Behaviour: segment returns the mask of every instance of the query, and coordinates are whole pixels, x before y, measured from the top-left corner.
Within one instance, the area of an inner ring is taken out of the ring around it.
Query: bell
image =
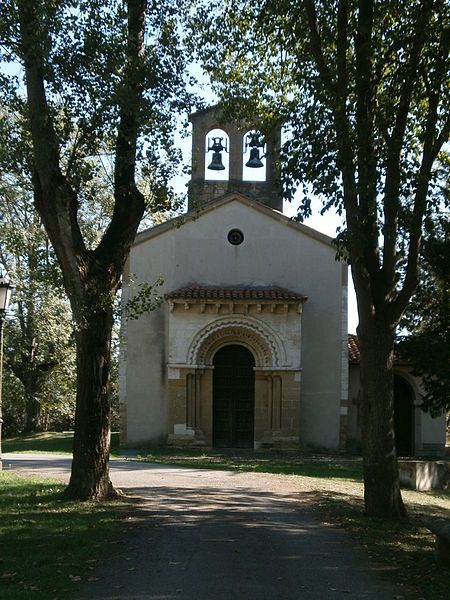
[[[227,146],[227,142],[225,140],[225,145],[222,144],[222,137],[212,137],[212,145],[210,140],[208,140],[208,147],[207,152],[212,151],[212,160],[210,164],[207,168],[211,170],[220,171],[226,169],[222,162],[222,157],[221,152],[225,150],[226,153],[228,150]]]
[[[212,159],[210,164],[207,168],[211,170],[220,171],[225,169],[225,167],[222,162],[222,156],[220,151],[214,151],[212,155]]]
[[[253,147],[250,151],[250,157],[246,164],[247,167],[256,168],[260,168],[264,166],[260,158],[259,152],[259,148],[255,147]]]
[[[245,146],[245,150],[250,149],[250,157],[245,166],[252,168],[260,168],[264,166],[261,160],[259,148],[264,148],[264,143],[260,139],[260,135],[256,132],[252,132],[246,136]]]

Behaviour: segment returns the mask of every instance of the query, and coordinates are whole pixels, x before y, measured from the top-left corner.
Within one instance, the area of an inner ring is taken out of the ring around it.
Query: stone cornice
[[[298,315],[302,313],[303,304],[303,300],[274,300],[248,299],[244,300],[212,299],[198,299],[191,298],[187,299],[171,299],[167,301],[170,312],[179,311],[187,311],[194,310],[199,313],[234,314],[234,313],[241,314],[270,312],[271,313],[287,313],[295,311]]]

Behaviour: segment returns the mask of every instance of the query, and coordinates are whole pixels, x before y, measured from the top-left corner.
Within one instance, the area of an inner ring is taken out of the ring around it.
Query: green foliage
[[[151,311],[160,306],[162,298],[158,293],[157,288],[163,286],[164,281],[161,275],[153,284],[146,282],[137,284],[136,289],[133,293],[132,298],[128,300],[124,307],[125,317],[132,320],[138,319],[144,313]],[[130,277],[130,284],[133,285],[133,277]]]
[[[431,222],[422,250],[421,282],[403,319],[403,326],[409,330],[409,335],[403,337],[399,344],[399,352],[412,363],[415,373],[421,377],[425,391],[422,407],[435,416],[445,411],[450,411],[450,222],[444,214],[440,219]]]
[[[416,205],[413,199],[419,183],[425,138],[433,128],[432,137],[442,163],[445,152],[441,147],[449,135],[448,115],[450,111],[448,42],[450,34],[446,26],[450,20],[450,5],[442,0],[434,2],[423,23],[425,41],[416,61],[411,65],[412,42],[423,2],[368,3],[373,11],[372,20],[367,19],[367,28],[372,27],[366,53],[367,68],[363,71],[364,53],[359,46],[358,20],[363,9],[358,1],[274,2],[270,0],[254,3],[237,0],[204,2],[192,20],[192,46],[225,104],[231,103],[237,116],[259,118],[268,125],[283,120],[286,130],[285,142],[282,148],[282,172],[285,196],[292,200],[297,189],[301,188],[299,219],[309,216],[312,196],[322,198],[324,211],[332,207],[341,213],[350,205],[343,195],[350,191],[349,172],[354,174],[355,191],[360,212],[357,228],[341,234],[341,241],[348,249],[354,237],[363,234],[370,236],[376,247],[393,210],[396,218],[396,252],[405,251],[405,239],[411,226]],[[428,212],[442,200],[438,187],[447,180],[441,168],[430,172],[430,185],[426,203]],[[323,69],[312,47],[306,4],[314,5]],[[398,162],[398,187],[393,198],[389,188],[395,141],[400,143],[401,158]],[[397,141],[392,134],[399,126],[399,108],[408,93],[410,97],[405,106],[405,127]],[[340,116],[344,117],[348,147],[345,155],[339,121]],[[431,104],[439,105],[435,122],[429,122]],[[368,130],[363,134],[363,110],[367,110]],[[364,197],[372,195],[365,215]],[[383,258],[383,249],[378,249],[377,261]],[[356,257],[354,252],[346,256],[351,263]],[[345,6],[343,14],[338,19],[338,12]]]
[[[118,0],[67,0],[56,3],[50,0],[38,2],[39,35],[41,39],[44,61],[44,81],[58,142],[63,173],[78,196],[80,224],[92,220],[92,204],[100,204],[103,211],[93,210],[98,216],[98,228],[104,231],[113,210],[114,147],[122,99],[129,94],[127,86],[139,83],[124,78],[124,66],[127,62],[127,22],[126,5]],[[187,56],[183,48],[180,20],[189,3],[165,0],[148,6],[145,62],[135,77],[142,78],[143,94],[138,108],[140,133],[137,150],[139,166],[136,178],[145,182],[141,189],[152,212],[169,208],[176,199],[169,183],[182,159],[179,150],[174,146],[173,135],[177,128],[180,111],[188,109],[193,99],[187,89],[191,81],[185,70]],[[18,67],[22,60],[16,0],[7,0],[0,5],[0,36],[3,42],[0,51],[0,60],[3,64],[0,98],[11,114],[26,114],[22,84],[23,71]],[[29,124],[15,121],[15,137],[9,136],[4,153],[13,156],[10,147],[24,144],[29,135],[23,127]]]
[[[60,482],[47,479],[27,478],[2,472],[0,476],[0,537],[3,550],[0,563],[1,599],[10,600],[29,597],[38,600],[51,600],[55,598],[71,597],[80,584],[89,577],[102,548],[106,548],[124,515],[125,503],[114,502],[104,503],[78,503],[61,501],[64,486]]]
[[[27,173],[16,170],[8,173],[0,172],[0,222],[2,229],[2,244],[0,254],[0,269],[8,273],[15,286],[14,301],[5,328],[5,386],[3,396],[3,408],[6,435],[23,430],[24,424],[33,429],[44,427],[51,421],[54,427],[61,415],[73,415],[75,399],[75,354],[70,307],[63,290],[61,274],[41,221],[33,206],[30,182],[27,178]],[[31,427],[32,413],[35,412],[35,422]]]
[[[127,106],[137,114],[137,167],[131,182],[137,181],[146,204],[146,223],[153,212],[173,210],[176,204],[170,181],[178,167],[181,156],[172,142],[181,107],[189,110],[191,96],[187,90],[188,78],[185,74],[186,55],[182,50],[182,36],[179,22],[186,4],[167,0],[147,7],[146,50],[142,65],[133,70],[127,62],[130,54],[127,30],[127,7],[117,0],[69,0],[57,3],[44,0],[36,3],[34,32],[42,55],[43,83],[58,150],[59,169],[76,199],[74,210],[76,238],[81,233],[86,250],[92,256],[111,224],[115,208],[116,149],[117,133],[124,105],[131,103],[130,88],[141,84],[143,92],[137,106]],[[15,318],[8,322],[6,344],[6,377],[4,404],[7,433],[21,431],[21,416],[32,404],[34,412],[41,412],[41,426],[67,427],[74,415],[75,393],[75,336],[68,302],[64,297],[61,273],[40,219],[33,206],[40,194],[36,169],[36,151],[31,140],[28,107],[24,93],[23,40],[18,18],[25,3],[8,0],[0,4],[0,83],[0,222],[4,234],[1,262],[17,286]],[[112,290],[101,291],[96,280],[89,308],[92,312],[101,310],[114,301]],[[114,362],[112,377],[112,406],[117,406],[117,366]],[[64,282],[66,287],[72,276],[66,272]],[[81,272],[85,266],[78,255]]]
[[[386,3],[373,0],[311,0],[246,2],[242,0],[219,0],[204,3],[192,22],[192,29],[199,56],[225,102],[233,98],[237,116],[273,123],[277,115],[286,122],[287,136],[283,148],[283,184],[286,197],[291,199],[298,188],[302,191],[300,217],[310,214],[311,196],[321,197],[324,212],[331,207],[346,217],[345,228],[337,236],[338,255],[350,263],[356,293],[359,317],[358,333],[361,344],[363,454],[365,459],[365,497],[367,514],[400,518],[406,515],[399,491],[392,426],[393,419],[392,356],[396,328],[418,283],[418,261],[424,220],[442,207],[441,189],[447,184],[445,169],[450,131],[450,3],[446,0],[404,0]],[[381,386],[381,373],[387,373],[388,385]]]

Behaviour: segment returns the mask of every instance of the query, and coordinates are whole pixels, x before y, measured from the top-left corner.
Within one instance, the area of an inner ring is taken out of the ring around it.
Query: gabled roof
[[[300,302],[306,301],[307,297],[301,294],[276,286],[235,286],[231,287],[225,286],[220,287],[210,286],[204,286],[197,284],[191,284],[164,295],[166,299],[187,299],[210,300],[244,300],[253,301],[264,300],[271,301]]]
[[[312,228],[297,222],[279,212],[268,207],[259,202],[251,200],[244,195],[237,192],[231,192],[213,201],[209,202],[201,208],[192,210],[184,214],[169,220],[161,224],[138,233],[133,244],[135,246],[147,241],[158,235],[164,234],[168,231],[181,226],[187,222],[198,219],[210,212],[218,209],[232,202],[238,202],[271,218],[278,221],[282,225],[291,227],[301,233],[334,248],[333,240],[334,239]]]

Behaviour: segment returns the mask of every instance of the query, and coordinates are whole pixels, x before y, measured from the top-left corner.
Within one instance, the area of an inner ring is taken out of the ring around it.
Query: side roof
[[[348,334],[348,349],[349,363],[359,365],[361,356],[360,341],[356,334]],[[410,365],[410,362],[402,357],[397,350],[394,353],[394,365]]]
[[[193,220],[197,220],[206,214],[230,203],[236,201],[277,221],[281,224],[292,228],[305,235],[334,248],[333,238],[330,237],[312,228],[297,222],[279,212],[268,207],[258,202],[252,201],[247,197],[237,192],[226,194],[220,198],[207,204],[201,208],[193,210],[174,218],[154,227],[145,230],[137,234],[133,246],[136,246],[168,231],[181,226],[185,223]]]

